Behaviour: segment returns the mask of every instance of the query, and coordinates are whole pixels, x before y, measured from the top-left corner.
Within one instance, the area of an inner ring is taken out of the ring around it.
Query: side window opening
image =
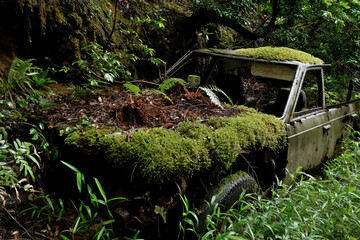
[[[306,113],[309,111],[323,107],[323,96],[322,92],[323,87],[322,78],[322,73],[320,69],[314,69],[312,70],[308,70],[305,75],[301,91],[299,95],[295,109],[295,113],[298,114]]]

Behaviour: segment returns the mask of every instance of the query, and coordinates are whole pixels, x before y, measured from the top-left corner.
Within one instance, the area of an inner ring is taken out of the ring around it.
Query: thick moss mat
[[[244,56],[251,57],[259,59],[271,60],[280,61],[296,61],[304,63],[317,64],[322,64],[325,62],[324,61],[311,55],[311,54],[298,50],[293,49],[285,47],[273,47],[268,46],[268,47],[251,48],[247,48],[234,50],[235,53]]]
[[[106,157],[106,161],[114,167],[121,169],[132,169],[136,166],[136,172],[135,177],[139,177],[149,183],[162,183],[176,180],[182,177],[189,178],[198,172],[209,174],[209,176],[215,176],[228,169],[232,165],[243,150],[253,150],[259,151],[268,149],[278,154],[286,145],[286,132],[284,123],[273,116],[256,112],[244,111],[240,116],[228,118],[213,117],[204,123],[186,121],[175,130],[160,128],[145,129],[134,131],[112,133],[108,130],[91,128],[81,132],[74,132],[67,136],[65,143],[70,147],[80,149],[91,147],[103,151]]]

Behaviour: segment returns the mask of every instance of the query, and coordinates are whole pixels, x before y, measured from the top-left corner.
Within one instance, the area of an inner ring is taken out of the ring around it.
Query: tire
[[[206,229],[206,221],[207,215],[213,214],[215,206],[218,205],[223,213],[228,210],[235,205],[238,200],[240,195],[242,194],[244,190],[248,193],[254,193],[259,190],[259,188],[254,178],[244,172],[240,171],[222,179],[219,184],[210,191],[205,198],[204,202],[201,207],[201,212],[199,216],[199,222],[198,233],[203,234]],[[216,196],[215,201],[211,205],[212,196]]]

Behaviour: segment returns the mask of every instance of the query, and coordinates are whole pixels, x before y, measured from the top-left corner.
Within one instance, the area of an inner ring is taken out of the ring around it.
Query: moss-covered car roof
[[[324,61],[319,58],[317,58],[308,53],[298,50],[285,47],[274,47],[266,46],[268,47],[250,48],[246,48],[233,50],[211,49],[203,49],[195,50],[195,52],[209,54],[211,55],[224,56],[235,58],[240,58],[245,57],[243,58],[259,59],[267,61],[286,62],[299,62],[301,63],[319,65],[324,64]]]

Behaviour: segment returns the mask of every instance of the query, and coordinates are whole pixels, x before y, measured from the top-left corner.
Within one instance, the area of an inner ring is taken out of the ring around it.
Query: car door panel
[[[302,116],[295,119],[288,124],[287,123],[288,139],[288,143],[287,164],[286,168],[292,173],[296,171],[296,168],[300,165],[304,171],[316,167],[322,163],[327,152],[327,148],[328,136],[327,132],[324,127],[329,124],[327,113],[325,110],[313,113]]]
[[[334,156],[336,150],[340,144],[341,140],[349,135],[349,131],[346,129],[349,125],[351,122],[351,115],[354,114],[354,106],[355,105],[351,104],[347,106],[340,106],[342,107],[328,109],[327,112],[329,120],[329,125],[331,126],[328,132],[328,144],[327,155],[326,153],[327,158],[330,158]]]

